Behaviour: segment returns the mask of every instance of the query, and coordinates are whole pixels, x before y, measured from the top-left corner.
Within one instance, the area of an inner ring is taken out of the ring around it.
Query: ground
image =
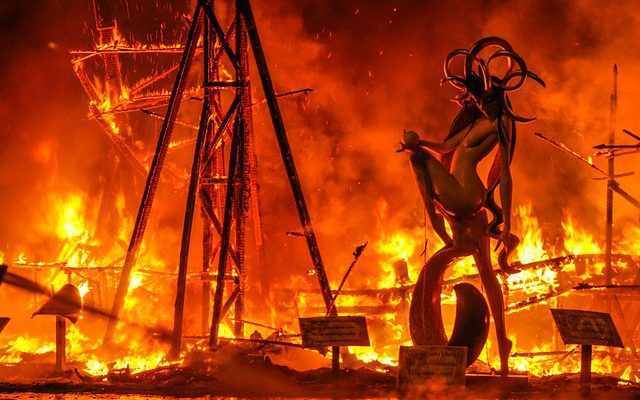
[[[51,394],[78,394],[74,399],[96,398],[98,394],[116,394],[118,398],[139,399],[143,396],[164,396],[185,398],[203,396],[231,396],[245,398],[345,398],[353,399],[402,397],[396,391],[395,369],[379,372],[369,368],[343,369],[336,380],[329,368],[320,368],[302,371],[274,363],[267,352],[246,346],[228,345],[215,353],[192,353],[181,364],[163,367],[135,374],[125,370],[99,377],[85,375],[78,367],[71,364],[65,373],[56,375],[51,364],[35,363],[25,363],[0,367],[0,392],[10,396],[0,395],[0,399],[13,398],[48,399]],[[545,378],[519,377],[505,381],[492,375],[476,375],[468,377],[466,387],[455,387],[433,384],[421,391],[413,391],[406,394],[403,398],[472,399],[568,399],[581,398],[578,374],[564,374]],[[640,399],[640,386],[620,383],[616,378],[593,374],[591,398],[619,400]]]

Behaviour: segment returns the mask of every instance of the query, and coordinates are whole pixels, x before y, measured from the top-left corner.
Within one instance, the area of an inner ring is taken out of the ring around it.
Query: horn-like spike
[[[541,85],[541,86],[546,88],[546,83],[536,74],[531,71],[527,71],[527,76],[528,76]]]
[[[483,49],[491,46],[495,46],[499,47],[503,50],[512,51],[512,46],[504,39],[496,36],[484,37],[486,38],[481,39],[472,45],[468,52],[467,57],[465,61],[465,76],[468,77],[472,69],[473,61],[477,58],[477,54]]]

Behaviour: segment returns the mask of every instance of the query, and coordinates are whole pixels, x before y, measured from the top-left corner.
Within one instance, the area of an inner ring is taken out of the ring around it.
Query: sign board
[[[365,316],[333,316],[331,317],[299,318],[299,322],[303,347],[319,347],[342,346],[369,346],[370,344]]]
[[[467,347],[441,346],[400,346],[397,385],[399,391],[405,391],[410,387],[422,386],[435,379],[439,379],[448,384],[464,384],[467,356]]]
[[[557,309],[551,309],[551,312],[563,340],[565,344],[597,345],[617,347],[624,347],[623,343],[612,319],[610,314],[598,312],[577,310]]]

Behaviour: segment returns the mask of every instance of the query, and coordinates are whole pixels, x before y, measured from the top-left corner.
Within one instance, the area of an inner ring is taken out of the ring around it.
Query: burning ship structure
[[[181,45],[144,45],[125,39],[119,32],[110,0],[93,0],[96,48],[70,52],[74,74],[89,99],[89,119],[98,125],[109,145],[110,165],[99,178],[101,189],[93,211],[87,212],[82,197],[69,197],[60,205],[55,227],[62,241],[57,260],[34,260],[27,252],[12,260],[5,258],[1,290],[25,303],[1,320],[0,357],[10,390],[32,390],[19,375],[31,376],[45,364],[78,386],[148,382],[165,390],[176,382],[201,384],[195,375],[240,381],[221,369],[231,364],[242,375],[237,359],[272,367],[272,362],[289,366],[291,377],[303,370],[341,365],[343,371],[365,369],[376,376],[360,380],[387,393],[394,391],[399,345],[410,346],[409,306],[415,281],[426,256],[438,248],[439,239],[421,224],[386,232],[353,244],[353,256],[342,269],[325,267],[279,103],[283,101],[306,102],[313,88],[291,88],[278,92],[284,82],[274,82],[249,0],[238,0],[233,4],[203,0],[196,1],[191,15],[185,18]],[[637,144],[615,146],[617,87],[614,83],[610,142],[598,147],[609,164],[606,172],[560,143],[539,135],[553,146],[597,170],[607,188],[606,239],[603,247],[568,215],[562,221],[561,232],[549,240],[528,204],[515,209],[513,226],[521,241],[514,257],[519,272],[499,277],[503,289],[509,336],[515,342],[510,359],[510,373],[540,378],[575,374],[580,368],[579,346],[563,345],[548,308],[593,310],[611,314],[625,345],[623,349],[595,348],[591,371],[612,377],[606,382],[636,386],[640,381],[638,348],[640,284],[639,228],[631,229],[624,239],[613,242],[613,198],[638,206],[639,202],[621,187],[613,164],[617,157],[637,150]],[[371,346],[302,349],[298,318],[339,315],[366,316]],[[278,227],[289,246],[306,251],[312,263],[301,272],[280,279],[281,268],[273,268],[263,218],[273,211],[260,203],[263,197],[288,201],[291,214],[298,214],[298,229]],[[452,327],[456,303],[454,285],[463,282],[483,286],[471,258],[454,263],[443,283],[442,309],[446,327]],[[280,159],[264,162],[289,182],[271,187],[259,181],[258,135],[267,136]],[[473,373],[490,375],[499,361],[491,334],[478,360],[469,368]],[[153,221],[153,214],[175,214],[182,223],[180,239],[166,245],[162,240],[164,221]],[[385,215],[388,205],[380,200],[374,213]],[[56,316],[56,327],[47,317],[30,318],[31,314]],[[161,261],[162,255],[179,260],[174,265]]]

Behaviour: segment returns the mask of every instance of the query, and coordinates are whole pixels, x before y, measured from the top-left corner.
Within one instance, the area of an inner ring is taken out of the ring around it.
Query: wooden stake
[[[590,395],[591,387],[591,372],[592,350],[592,345],[581,345],[581,364],[580,381],[581,393],[584,397],[588,397]]]
[[[66,368],[66,322],[64,318],[60,316],[56,316],[56,361],[55,372],[63,372]]]

